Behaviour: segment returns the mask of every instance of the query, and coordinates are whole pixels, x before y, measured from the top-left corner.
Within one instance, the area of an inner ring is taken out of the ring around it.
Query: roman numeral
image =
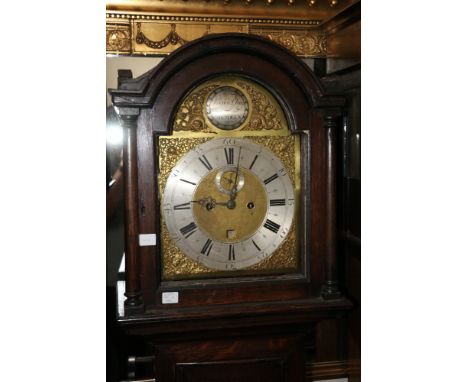
[[[235,254],[234,247],[231,243],[229,246],[229,261],[235,261]]]
[[[266,185],[274,180],[278,178],[278,174],[275,173],[275,174],[264,180],[264,184]]]
[[[232,165],[234,164],[234,148],[224,148],[224,150],[226,158],[227,164]]]
[[[284,199],[271,199],[270,202],[270,206],[285,206],[286,202],[286,200]]]
[[[278,224],[268,219],[267,219],[264,225],[264,227],[275,233],[277,233],[280,227]]]
[[[198,158],[201,162],[207,169],[209,171],[213,169],[211,165],[207,159],[205,155],[201,155],[203,156]]]
[[[213,244],[212,240],[208,238],[201,251],[201,253],[207,256],[209,256],[209,254],[212,248]]]
[[[254,165],[258,157],[258,155],[256,155],[251,163],[249,167],[249,170],[250,168],[251,170]]]
[[[261,250],[257,244],[256,244],[254,240],[252,240],[252,242],[259,252],[260,250],[261,252]]]
[[[190,204],[192,203],[188,202],[187,203],[179,204],[180,205],[176,205],[172,208],[175,210],[186,210],[190,209]]]
[[[184,182],[195,186],[197,184],[190,181],[183,179],[179,179]]]
[[[196,231],[197,227],[195,223],[193,222],[191,222],[191,223],[187,225],[180,229],[180,232],[184,235],[186,239],[189,237]]]

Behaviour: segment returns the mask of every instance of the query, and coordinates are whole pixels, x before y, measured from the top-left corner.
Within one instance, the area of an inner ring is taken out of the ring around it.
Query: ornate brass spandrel
[[[183,131],[212,132],[212,130],[207,123],[207,119],[203,111],[207,97],[213,90],[220,86],[219,84],[215,83],[216,84],[207,85],[193,91],[186,97],[177,111],[174,123],[174,131]]]
[[[206,267],[202,264],[193,260],[187,256],[178,248],[170,237],[169,232],[164,222],[163,222],[161,230],[162,246],[163,250],[162,263],[162,280],[173,280],[195,278],[205,275],[211,275],[214,271]]]
[[[188,152],[197,146],[209,140],[211,138],[183,138],[161,137],[160,136],[158,145],[159,157],[159,173],[158,175],[160,195],[162,195],[167,179],[177,162]]]
[[[287,125],[286,124],[284,114],[275,100],[262,88],[254,83],[250,83],[247,81],[237,81],[238,86],[245,90],[250,97],[253,107],[253,111],[247,125],[244,130],[256,131],[261,130],[278,130]]]
[[[247,98],[249,105],[249,113],[244,123],[232,132],[242,131],[242,134],[252,131],[277,130],[288,133],[286,118],[282,109],[278,103],[270,93],[264,88],[255,82],[236,76],[223,76],[206,82],[189,93],[182,102],[177,112],[173,127],[174,132],[185,131],[211,133],[218,134],[223,131],[214,126],[207,117],[205,107],[208,96],[217,88],[225,86],[231,86],[240,90]]]
[[[291,135],[287,136],[248,136],[244,137],[269,149],[280,159],[288,173],[294,188],[296,188],[296,184],[298,180],[299,170],[296,166],[296,141],[298,137]]]
[[[294,222],[291,228],[288,236],[280,246],[275,253],[256,264],[245,269],[251,271],[268,272],[268,270],[274,270],[277,272],[293,272],[299,270],[299,263],[300,259],[298,255],[298,244],[296,230],[296,223]]]
[[[163,217],[161,215],[162,259],[162,278],[167,281],[172,280],[191,279],[207,277],[232,277],[259,274],[272,274],[297,272],[300,265],[298,247],[298,236],[296,230],[299,207],[300,171],[298,158],[299,154],[299,137],[291,135],[287,136],[280,135],[268,136],[251,136],[247,134],[243,138],[249,139],[271,150],[283,163],[295,190],[296,200],[296,207],[295,218],[286,238],[277,250],[269,257],[254,265],[241,270],[228,272],[210,269],[186,256],[174,243],[171,239]],[[160,196],[161,200],[167,179],[176,163],[189,151],[199,145],[211,139],[210,137],[198,137],[194,134],[190,137],[160,137],[158,145],[159,157],[159,175],[158,173]]]

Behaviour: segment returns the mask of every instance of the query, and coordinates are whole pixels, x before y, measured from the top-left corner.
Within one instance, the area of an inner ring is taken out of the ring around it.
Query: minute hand
[[[240,161],[241,151],[242,147],[240,147],[239,152],[236,170],[236,174],[234,184],[230,192],[230,200],[235,200],[237,193],[237,184],[240,166]]]

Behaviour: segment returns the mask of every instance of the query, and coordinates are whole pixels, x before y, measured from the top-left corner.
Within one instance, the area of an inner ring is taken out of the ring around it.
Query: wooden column
[[[326,258],[325,281],[322,287],[322,298],[327,299],[341,298],[341,294],[338,287],[337,260],[337,183],[336,179],[337,169],[337,120],[340,115],[339,110],[325,110],[322,115],[324,124],[326,131],[326,180],[325,185],[326,189],[325,193],[326,197]]]
[[[125,255],[126,295],[125,305],[125,309],[129,311],[139,311],[143,310],[143,301],[141,293],[140,272],[139,249],[138,237],[139,233],[138,212],[138,188],[136,131],[139,112],[139,108],[119,108],[119,117],[124,130],[123,159],[124,201],[124,206],[125,212],[124,219]]]

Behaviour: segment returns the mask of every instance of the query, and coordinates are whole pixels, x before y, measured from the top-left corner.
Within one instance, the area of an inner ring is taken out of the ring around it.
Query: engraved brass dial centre
[[[193,214],[198,226],[211,238],[216,241],[227,243],[234,243],[244,241],[258,231],[265,218],[267,210],[267,195],[263,186],[259,180],[251,171],[241,168],[239,172],[238,180],[243,179],[243,186],[237,193],[234,200],[230,200],[230,197],[224,192],[224,187],[230,188],[235,186],[228,181],[229,175],[227,171],[224,172],[223,192],[221,191],[216,180],[217,175],[221,172],[215,170],[210,172],[200,182],[194,194],[194,200],[205,200],[208,198],[214,199],[214,208],[207,209],[206,206],[199,203],[194,203],[193,208]]]

